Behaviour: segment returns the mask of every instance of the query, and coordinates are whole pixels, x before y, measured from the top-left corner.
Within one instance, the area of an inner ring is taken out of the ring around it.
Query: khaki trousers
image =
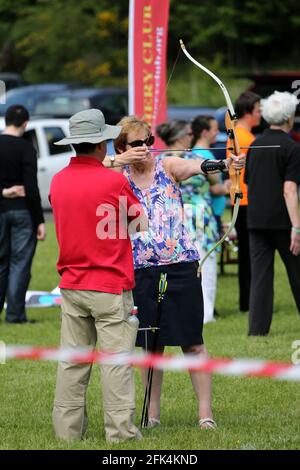
[[[135,343],[137,328],[126,321],[133,307],[132,291],[124,291],[121,296],[102,292],[71,290],[62,289],[62,307],[61,348],[68,348],[88,347],[93,350],[98,339],[101,350],[120,353],[133,350]],[[87,427],[86,392],[90,377],[92,364],[76,364],[61,362],[58,366],[57,379],[53,415],[53,422],[56,436],[67,440],[82,439]],[[107,442],[118,442],[132,438],[141,438],[141,434],[134,424],[135,402],[134,370],[129,366],[101,365],[101,369],[103,396],[104,423]]]

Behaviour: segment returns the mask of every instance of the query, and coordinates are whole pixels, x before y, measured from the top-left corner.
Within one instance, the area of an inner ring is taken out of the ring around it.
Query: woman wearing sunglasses
[[[221,174],[213,174],[207,175],[199,174],[180,182],[180,188],[184,205],[185,213],[185,225],[192,236],[195,245],[201,258],[205,256],[208,250],[212,248],[222,236],[218,231],[217,221],[214,213],[212,193],[217,195],[224,194],[224,188],[229,194],[229,190],[219,183],[219,178],[223,178]],[[184,120],[173,119],[157,126],[156,133],[168,148],[161,157],[177,156],[181,158],[189,160],[199,158],[193,151],[186,150],[194,146],[195,137],[193,124],[199,120],[200,124],[204,123],[205,134],[208,138],[198,142],[196,147],[201,147],[200,158],[205,159],[214,159],[214,155],[208,150],[202,148],[209,148],[209,144],[214,141],[218,131],[217,121],[208,116],[200,116],[191,123],[191,124]],[[204,324],[214,321],[214,310],[217,282],[217,263],[216,252],[214,251],[205,262],[201,271],[201,282],[202,286],[204,315],[203,320]],[[198,130],[202,131],[197,125],[197,136],[199,135]]]
[[[134,300],[139,312],[140,328],[156,326],[158,284],[161,272],[167,274],[168,287],[163,303],[156,352],[163,353],[165,346],[181,346],[184,353],[203,354],[204,358],[208,356],[202,337],[203,317],[203,302],[201,286],[201,279],[197,278],[199,254],[190,234],[184,225],[183,206],[179,183],[194,175],[227,170],[231,163],[236,170],[245,166],[245,158],[233,156],[229,161],[187,160],[177,157],[166,158],[149,151],[147,158],[137,163],[123,167],[123,174],[127,177],[133,191],[148,214],[149,224],[149,231],[132,235],[132,240],[136,286],[134,290]],[[133,115],[122,119],[119,123],[123,130],[115,141],[115,147],[118,154],[128,152],[130,148],[143,146],[147,148],[153,145],[154,141],[149,124]],[[199,424],[201,428],[215,428],[211,407],[211,379],[209,374],[201,372],[191,371],[190,375],[199,405],[198,412]],[[162,371],[155,370],[153,376],[148,427],[160,424],[160,400],[162,381]],[[146,347],[144,335],[138,333],[137,346]],[[147,383],[147,371],[142,369],[142,376],[145,387]],[[150,349],[153,338],[151,332],[148,338]]]

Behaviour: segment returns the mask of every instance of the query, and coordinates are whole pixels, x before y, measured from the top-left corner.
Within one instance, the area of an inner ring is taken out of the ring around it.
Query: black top
[[[280,148],[260,149],[249,149],[247,158],[245,176],[245,181],[248,185],[248,229],[291,229],[291,222],[288,213],[283,193],[284,181],[290,181],[300,184],[300,145],[293,141],[288,134],[281,130],[267,129],[263,134],[252,143],[252,145],[280,145]]]
[[[17,210],[28,209],[31,214],[34,226],[36,227],[44,221],[39,191],[37,181],[37,159],[36,152],[32,144],[22,138],[10,135],[2,134],[0,137],[0,212],[5,212],[11,210]],[[15,185],[24,185],[27,197],[7,198],[2,197],[2,190]]]

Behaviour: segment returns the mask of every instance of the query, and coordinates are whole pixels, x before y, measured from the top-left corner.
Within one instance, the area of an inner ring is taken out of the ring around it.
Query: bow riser
[[[239,143],[237,138],[235,134],[235,127],[237,123],[237,119],[235,114],[233,118],[232,118],[228,110],[225,116],[225,124],[228,137],[230,145],[233,149],[233,153],[236,155],[240,155],[241,152]],[[238,198],[241,199],[243,198],[243,194],[240,187],[240,180],[241,172],[238,170],[234,170],[231,165],[229,170],[229,174],[232,182],[232,185],[230,191],[231,198],[235,204]]]

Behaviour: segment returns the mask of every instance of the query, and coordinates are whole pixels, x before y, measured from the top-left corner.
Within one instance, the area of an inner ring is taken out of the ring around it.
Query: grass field
[[[78,443],[70,445],[56,441],[52,432],[51,414],[55,383],[56,363],[21,361],[10,361],[5,365],[0,365],[1,412],[0,417],[0,449],[9,449],[181,449],[299,449],[300,396],[298,383],[279,382],[268,379],[249,378],[243,379],[218,376],[213,376],[213,406],[215,418],[219,426],[216,431],[204,431],[197,427],[197,407],[191,384],[187,373],[166,372],[162,401],[162,425],[158,428],[143,431],[144,437],[142,441],[109,446],[105,443],[102,419],[101,390],[99,382],[99,369],[94,365],[88,396],[89,427],[85,439]],[[300,323],[281,261],[276,260],[275,313],[270,336],[261,338],[247,338],[247,316],[237,310],[237,285],[236,266],[227,266],[225,275],[219,278],[217,305],[220,316],[216,322],[205,326],[205,342],[212,357],[234,357],[263,358],[272,360],[291,361],[292,342],[300,338]],[[35,325],[8,325],[0,322],[0,339],[9,344],[57,345],[59,341],[59,308],[29,310],[29,317],[39,320]],[[49,290],[56,286],[58,279],[55,268],[57,250],[54,234],[53,225],[49,222],[47,242],[39,244],[33,270],[32,289]],[[137,396],[137,423],[140,419],[143,394],[139,372],[136,370]],[[169,349],[174,353],[179,353],[179,349]]]

